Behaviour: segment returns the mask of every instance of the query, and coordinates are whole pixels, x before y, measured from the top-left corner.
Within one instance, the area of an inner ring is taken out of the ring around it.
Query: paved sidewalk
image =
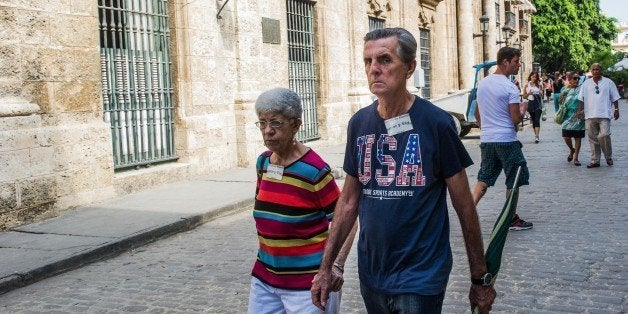
[[[62,212],[60,216],[40,222],[18,227],[6,232],[0,232],[0,294],[79,267],[100,260],[112,257],[166,236],[192,229],[217,217],[252,207],[255,187],[255,166],[246,168],[238,168],[215,173],[199,178],[159,186],[137,193],[111,199],[107,201]],[[312,147],[334,168],[341,167],[344,145],[327,146],[323,143],[307,143]]]

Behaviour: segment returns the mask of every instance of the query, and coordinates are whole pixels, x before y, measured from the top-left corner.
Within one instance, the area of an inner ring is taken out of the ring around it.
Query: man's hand
[[[478,305],[479,313],[488,313],[492,310],[492,305],[496,296],[496,292],[493,286],[485,286],[472,284],[470,289],[469,298],[472,309],[473,308]]]
[[[525,114],[528,108],[528,101],[526,100],[522,102],[521,102],[519,106],[519,112],[522,117],[526,115]]]
[[[317,307],[324,311],[332,286],[332,276],[328,273],[324,271],[320,270],[314,278],[312,282],[311,294],[312,298],[312,303]]]
[[[618,109],[614,109],[614,120],[617,120],[619,117],[619,111]]]

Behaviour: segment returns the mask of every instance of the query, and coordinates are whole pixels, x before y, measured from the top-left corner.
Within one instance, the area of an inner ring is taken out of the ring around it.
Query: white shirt
[[[478,85],[477,94],[477,100],[479,108],[481,125],[480,138],[481,142],[512,142],[517,140],[515,125],[511,119],[509,107],[510,104],[520,104],[520,98],[519,89],[505,75],[497,74],[491,74],[480,81]]]
[[[581,87],[578,97],[579,100],[584,102],[584,114],[586,119],[595,118],[606,118],[611,119],[613,116],[613,102],[619,100],[620,97],[613,81],[605,77],[601,77],[600,81],[596,84],[593,78],[585,80]],[[596,86],[598,87],[599,93],[596,93]]]
[[[540,87],[533,85],[529,82],[528,82],[526,86],[526,93],[530,94],[537,95],[540,93]]]

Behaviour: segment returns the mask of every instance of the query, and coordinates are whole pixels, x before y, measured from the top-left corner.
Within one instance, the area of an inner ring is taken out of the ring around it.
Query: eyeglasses
[[[281,127],[285,122],[280,121],[276,120],[273,120],[269,121],[259,121],[255,122],[255,125],[261,130],[267,129],[265,128],[269,125],[272,129],[276,129],[281,128]]]
[[[595,87],[595,93],[598,94],[600,93],[599,88],[599,87],[597,84]]]

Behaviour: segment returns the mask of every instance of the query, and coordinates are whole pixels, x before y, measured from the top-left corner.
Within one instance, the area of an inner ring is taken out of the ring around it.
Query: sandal
[[[567,156],[567,161],[570,162],[573,160],[573,156],[575,152],[575,149],[571,149],[571,151],[568,157]]]
[[[581,166],[581,162],[577,161],[574,161],[574,166]]]

